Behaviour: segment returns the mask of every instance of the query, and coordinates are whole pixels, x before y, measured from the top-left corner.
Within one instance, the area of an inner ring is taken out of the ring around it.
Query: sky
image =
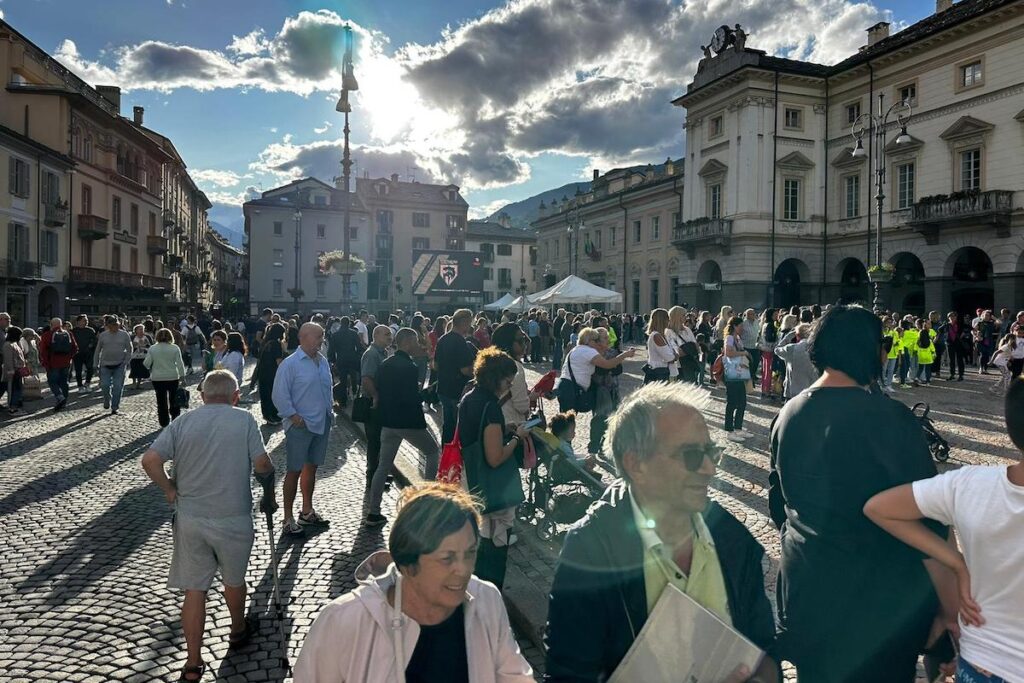
[[[894,32],[934,12],[933,0],[928,0],[727,0],[352,0],[0,0],[0,17],[91,84],[122,87],[122,113],[130,116],[134,105],[145,107],[145,125],[171,138],[196,181],[214,203],[211,219],[234,227],[241,223],[241,205],[249,195],[311,174],[328,182],[340,173],[342,116],[335,111],[340,83],[344,25],[351,24],[355,37],[355,72],[360,88],[352,97],[351,138],[354,174],[459,184],[475,218],[487,215],[503,205],[622,165],[657,163],[684,155],[683,111],[670,105],[690,81],[704,45],[718,25],[741,23],[748,34],[747,46],[781,56],[829,64],[841,60],[866,42],[865,29],[880,20],[890,21]]]

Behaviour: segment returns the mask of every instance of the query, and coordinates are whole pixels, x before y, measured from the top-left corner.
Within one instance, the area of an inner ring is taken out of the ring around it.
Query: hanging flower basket
[[[289,296],[294,299],[302,299],[304,296],[304,290],[300,289],[290,288],[292,289],[287,290]]]
[[[336,250],[323,254],[319,259],[319,267],[322,272],[333,272],[337,274],[354,274],[365,270],[365,262],[359,257],[353,254],[349,254],[347,258],[344,252],[340,250]]]
[[[888,282],[892,280],[895,272],[895,268],[890,262],[885,262],[879,265],[872,266],[867,270],[868,277],[871,282]]]

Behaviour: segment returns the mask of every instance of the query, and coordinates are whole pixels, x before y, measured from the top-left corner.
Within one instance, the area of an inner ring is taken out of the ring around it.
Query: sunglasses
[[[703,464],[705,458],[709,460],[713,465],[718,466],[722,459],[725,449],[712,442],[707,442],[703,444],[689,444],[685,445],[673,453],[669,454],[670,458],[681,461],[689,472],[695,472],[699,470]]]

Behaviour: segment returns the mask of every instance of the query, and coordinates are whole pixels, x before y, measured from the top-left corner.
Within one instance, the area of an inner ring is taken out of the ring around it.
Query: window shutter
[[[25,198],[31,195],[30,186],[29,165],[23,162],[19,164],[22,178],[21,183],[21,189]]]
[[[13,222],[8,224],[8,243],[7,256],[8,260],[13,261],[18,258],[17,249],[16,231],[17,227]]]
[[[51,174],[47,172],[42,173],[41,190],[41,195],[42,203],[49,204],[51,196]]]
[[[13,156],[9,158],[9,193],[13,195],[17,195],[18,170],[16,160]]]
[[[27,263],[30,259],[30,246],[28,236],[28,228],[24,225],[19,225],[18,228],[20,232],[20,251],[21,253],[20,258]],[[27,169],[27,164],[23,166]]]

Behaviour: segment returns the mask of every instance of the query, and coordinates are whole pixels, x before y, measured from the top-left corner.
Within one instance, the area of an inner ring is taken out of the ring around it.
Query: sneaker
[[[381,514],[371,512],[366,515],[363,525],[367,527],[377,527],[384,526],[387,522],[387,518]]]
[[[726,438],[731,441],[736,442],[743,442],[747,438],[738,432],[734,431],[732,432],[728,432]]]
[[[891,386],[883,386],[881,390],[887,394],[891,395],[895,393],[895,389]]]
[[[287,519],[282,526],[282,534],[289,536],[304,536],[304,531],[303,527],[296,523],[295,519]]]
[[[320,516],[315,510],[312,510],[308,513],[300,513],[297,520],[299,525],[304,527],[307,526],[325,526],[329,524],[329,522]]]
[[[118,408],[117,410],[116,408],[111,410],[111,414],[114,415],[118,415],[119,413]]]
[[[18,408],[12,408],[8,410],[9,415],[16,416],[27,414],[22,410]]]
[[[748,438],[752,438],[753,434],[744,429],[739,429],[734,432],[745,439]]]

